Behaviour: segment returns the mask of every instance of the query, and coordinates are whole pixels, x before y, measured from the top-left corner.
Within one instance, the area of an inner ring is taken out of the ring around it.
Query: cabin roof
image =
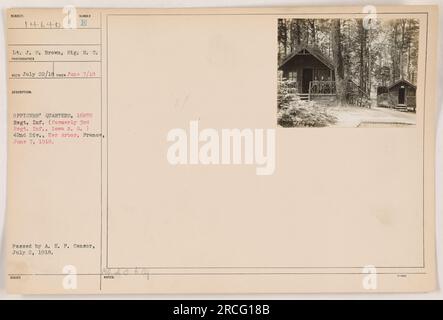
[[[398,80],[389,86],[388,87],[389,91],[390,90],[396,86],[402,83],[403,83],[414,88],[415,89],[416,89],[416,85],[412,84],[412,83],[405,79],[402,79]]]
[[[316,47],[313,47],[304,45],[304,46],[297,47],[295,50],[285,57],[280,65],[279,64],[279,69],[283,68],[285,64],[292,60],[295,56],[304,50],[308,52],[327,67],[332,70],[336,67],[335,66],[333,62],[329,57],[322,53],[320,49]]]

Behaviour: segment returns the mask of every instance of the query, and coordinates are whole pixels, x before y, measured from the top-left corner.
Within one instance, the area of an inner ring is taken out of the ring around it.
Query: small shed
[[[282,73],[283,78],[294,82],[295,93],[302,95],[335,95],[335,76],[334,72],[335,68],[333,63],[330,58],[325,55],[317,47],[301,46],[296,49],[290,54],[283,59],[278,68]]]
[[[377,101],[379,106],[389,107],[405,111],[415,111],[416,107],[416,86],[407,80],[405,79],[401,79],[386,87],[379,87],[377,91]]]

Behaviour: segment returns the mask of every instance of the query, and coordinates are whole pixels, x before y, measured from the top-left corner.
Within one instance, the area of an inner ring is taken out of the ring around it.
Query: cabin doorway
[[[313,69],[311,68],[304,68],[302,74],[302,93],[309,93],[309,85],[310,83],[313,79]]]
[[[398,104],[405,104],[405,93],[406,91],[404,86],[401,86],[399,89]]]

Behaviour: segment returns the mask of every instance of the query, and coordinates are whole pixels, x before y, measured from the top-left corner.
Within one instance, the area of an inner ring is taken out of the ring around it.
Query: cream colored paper
[[[209,9],[9,9],[7,15],[9,139],[8,158],[7,247],[7,282],[10,293],[280,293],[303,292],[409,292],[432,291],[435,287],[434,216],[434,170],[437,7],[426,6],[377,7],[377,19],[417,19],[419,23],[415,124],[407,127],[383,126],[367,127],[283,128],[277,125],[277,41],[278,19],[349,19],[366,17],[362,7],[321,7]],[[270,175],[256,175],[256,165],[172,165],[167,161],[169,131],[180,127],[190,134],[190,121],[198,120],[199,129],[275,129],[275,171]]]

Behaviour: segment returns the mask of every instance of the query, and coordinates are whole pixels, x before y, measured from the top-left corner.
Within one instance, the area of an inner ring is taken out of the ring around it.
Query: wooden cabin
[[[330,58],[324,55],[319,49],[314,47],[302,46],[293,51],[293,52],[283,59],[278,68],[282,73],[283,78],[294,82],[294,93],[298,95],[302,100],[309,100],[322,97],[335,97],[336,93],[335,82],[335,68],[333,63]]]
[[[416,86],[410,82],[404,79],[400,79],[387,87],[377,87],[377,105],[383,107],[387,107],[396,109],[404,111],[411,111],[415,112],[416,106]]]

